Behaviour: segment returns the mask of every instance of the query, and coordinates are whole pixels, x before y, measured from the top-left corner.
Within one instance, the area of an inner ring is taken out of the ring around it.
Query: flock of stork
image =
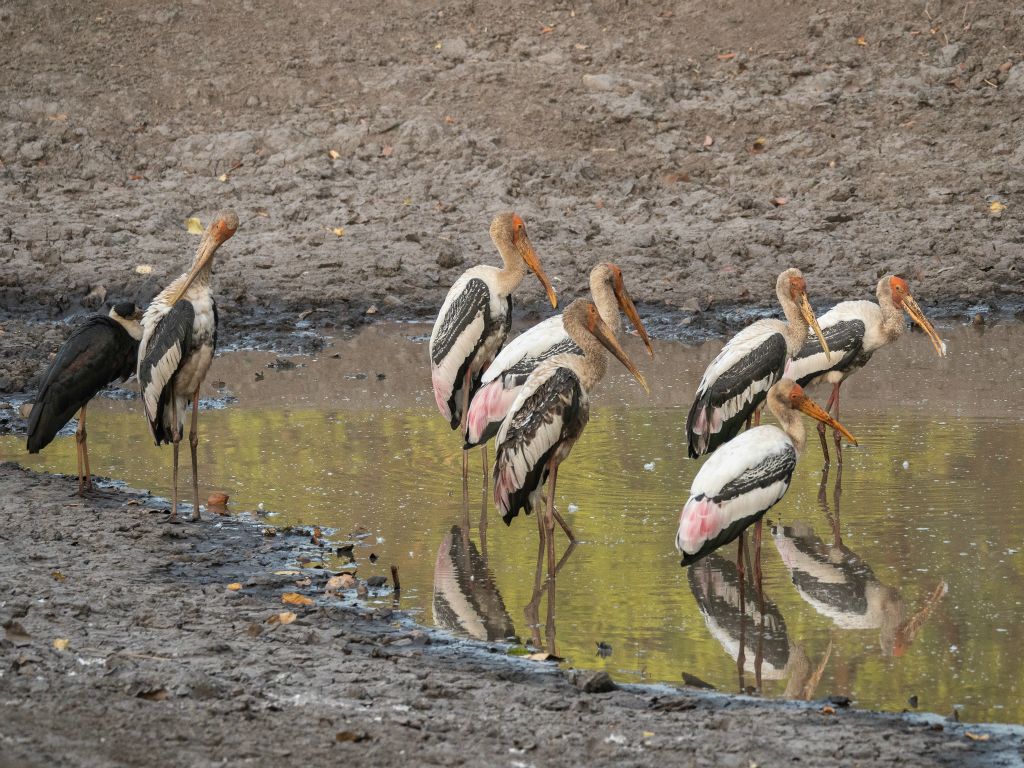
[[[554,574],[554,525],[556,520],[572,542],[575,534],[553,505],[558,469],[580,437],[589,419],[589,394],[606,373],[609,350],[649,393],[646,380],[616,340],[623,329],[619,309],[627,314],[653,358],[650,339],[623,282],[622,273],[614,264],[598,264],[589,275],[592,301],[577,299],[561,315],[550,317],[503,346],[510,330],[513,293],[530,269],[544,286],[554,308],[558,302],[518,214],[504,213],[494,219],[489,233],[502,259],[503,269],[482,265],[466,270],[450,289],[434,325],[429,348],[435,400],[441,413],[464,437],[463,482],[468,483],[468,450],[482,446],[485,483],[487,472],[486,441],[496,439],[493,500],[507,525],[522,510],[536,513],[540,536],[546,547],[549,574]],[[825,427],[833,428],[838,463],[842,461],[842,436],[856,445],[856,439],[837,421],[841,381],[867,363],[875,351],[896,339],[905,330],[904,311],[927,333],[940,357],[947,349],[899,276],[884,276],[877,285],[877,301],[846,301],[816,319],[801,271],[787,268],[779,277],[775,289],[787,320],[759,319],[731,339],[704,372],[686,423],[689,456],[696,458],[728,444],[730,449],[713,454],[698,471],[680,518],[675,542],[685,567],[738,538],[738,568],[743,569],[743,530],[754,524],[755,565],[759,582],[761,519],[785,494],[807,437],[799,411],[816,419],[825,462],[830,462]],[[808,398],[802,387],[823,381],[834,386],[825,410]],[[760,412],[765,403],[782,427],[760,424]]]
[[[582,434],[589,417],[589,394],[605,375],[609,350],[649,392],[646,380],[618,342],[622,329],[620,310],[628,316],[653,358],[652,345],[618,267],[609,263],[596,265],[590,275],[591,300],[580,299],[503,346],[511,329],[512,294],[530,270],[540,279],[554,308],[558,301],[518,214],[504,213],[494,219],[489,232],[505,266],[476,266],[463,273],[449,291],[434,326],[429,345],[433,389],[438,409],[463,438],[463,482],[468,483],[468,450],[482,447],[485,486],[488,468],[486,442],[496,440],[493,500],[507,525],[522,510],[536,515],[551,574],[554,570],[554,525],[557,521],[572,542],[575,534],[553,505],[558,469]],[[761,319],[732,338],[704,372],[686,423],[689,456],[696,458],[729,444],[707,460],[696,475],[678,527],[676,545],[686,566],[738,538],[741,570],[744,529],[755,525],[755,549],[760,549],[761,519],[784,496],[807,438],[799,411],[816,419],[825,462],[830,462],[825,427],[833,427],[837,460],[842,461],[842,437],[857,442],[838,421],[840,383],[905,330],[904,311],[927,333],[940,356],[946,348],[899,276],[886,276],[877,283],[877,301],[845,301],[817,319],[808,299],[806,282],[798,269],[786,269],[779,277],[775,289],[786,320]],[[160,292],[143,313],[132,303],[115,304],[108,315],[94,315],[74,330],[49,366],[29,417],[27,448],[34,453],[46,446],[77,412],[79,492],[91,487],[86,431],[86,406],[99,390],[115,380],[138,376],[144,411],[155,442],[173,444],[172,520],[178,509],[178,453],[189,408],[194,520],[200,517],[197,470],[199,388],[212,361],[217,339],[217,312],[210,285],[214,253],[237,230],[238,218],[230,212],[219,215],[206,231],[189,270]],[[802,387],[821,382],[833,384],[825,410],[808,398]],[[759,424],[765,403],[782,427]]]

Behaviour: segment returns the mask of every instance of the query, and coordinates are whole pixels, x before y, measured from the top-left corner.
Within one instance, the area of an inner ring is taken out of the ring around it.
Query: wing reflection
[[[459,525],[453,525],[449,533],[444,536],[438,551],[434,572],[433,609],[434,622],[439,627],[485,641],[503,640],[515,635],[515,628],[488,565],[487,558],[478,551],[474,543]]]
[[[879,629],[881,650],[885,656],[901,656],[916,638],[925,620],[946,592],[946,583],[941,581],[917,613],[908,617],[909,609],[896,588],[884,584],[877,578],[868,564],[842,543],[840,524],[841,468],[837,475],[833,499],[835,517],[831,514],[826,495],[828,467],[823,472],[818,499],[833,531],[832,543],[827,543],[817,536],[809,523],[797,522],[788,526],[772,525],[772,533],[776,546],[801,598],[841,630]]]

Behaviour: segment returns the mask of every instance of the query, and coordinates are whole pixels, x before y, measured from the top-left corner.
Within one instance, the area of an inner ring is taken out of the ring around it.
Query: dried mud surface
[[[599,260],[618,261],[636,298],[653,310],[689,314],[732,305],[771,306],[773,278],[784,266],[801,266],[818,301],[865,296],[887,270],[904,273],[926,306],[1021,305],[1024,201],[1024,8],[1005,2],[766,2],[598,2],[324,2],[162,4],[153,2],[35,3],[13,0],[0,9],[0,315],[10,344],[54,347],[47,321],[80,310],[99,285],[109,297],[146,301],[185,264],[195,243],[182,222],[230,205],[243,225],[217,262],[217,288],[229,341],[236,322],[290,330],[300,312],[317,309],[308,321],[326,327],[359,323],[372,306],[378,317],[430,316],[462,268],[496,258],[485,231],[493,213],[512,207],[523,214],[543,261],[567,300],[585,288],[588,269]],[[0,365],[0,392],[24,389],[32,374],[23,366]],[[540,310],[543,294],[532,277],[518,292],[520,305]]]
[[[373,607],[349,590],[340,598],[324,596],[325,572],[312,572],[309,586],[295,584],[305,575],[281,575],[312,549],[308,537],[294,533],[268,537],[256,523],[216,516],[198,524],[168,525],[164,503],[142,493],[106,489],[78,499],[73,478],[37,474],[1,463],[0,543],[0,766],[253,765],[352,763],[371,765],[698,765],[731,766],[805,764],[1019,765],[1024,730],[1003,726],[969,726],[932,719],[808,707],[638,687],[588,693],[595,680],[558,671],[553,665],[488,654],[488,646],[448,641],[443,635],[420,631],[386,606]],[[283,605],[281,596],[295,591],[313,599],[310,607]],[[293,623],[272,625],[266,619],[287,609],[297,614]]]

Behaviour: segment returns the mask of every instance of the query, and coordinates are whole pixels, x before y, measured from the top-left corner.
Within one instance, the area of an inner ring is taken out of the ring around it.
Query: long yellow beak
[[[625,288],[621,283],[617,282],[614,289],[617,301],[619,306],[629,319],[632,324],[637,331],[646,347],[650,357],[654,359],[654,353],[650,339],[631,297]]]
[[[902,300],[902,305],[907,313],[925,332],[929,337],[933,345],[940,357],[946,355],[946,350],[945,345],[915,300],[909,294]]]
[[[194,281],[211,260],[219,247],[234,234],[238,226],[238,218],[234,212],[228,211],[220,214],[207,229],[198,248],[191,268],[184,282],[175,295],[171,297],[170,305],[175,304],[183,296]]]
[[[821,346],[826,355],[827,360],[831,362],[831,353],[817,320],[806,293],[801,294],[800,309],[802,315],[819,340]]]
[[[529,268],[534,272],[545,288],[549,300],[553,308],[557,308],[557,296],[540,263],[540,260],[528,239],[524,237],[519,246],[522,257]]]
[[[645,379],[636,366],[619,344],[610,328],[600,317],[596,317],[596,322],[592,333],[624,366],[637,380],[649,395],[650,389]]]
[[[797,404],[797,408],[802,412],[838,431],[843,435],[854,445],[858,445],[858,441],[846,428],[833,418],[823,409],[812,400],[804,396]]]

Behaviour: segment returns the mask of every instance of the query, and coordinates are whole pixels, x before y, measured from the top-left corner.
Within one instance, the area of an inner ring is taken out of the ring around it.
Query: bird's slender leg
[[[78,477],[79,481],[78,494],[82,496],[87,487],[91,489],[91,479],[88,466],[88,462],[86,448],[86,428],[85,424],[86,414],[86,406],[83,406],[80,412],[76,432],[76,444],[78,463]]]
[[[91,471],[88,453],[86,421],[86,411],[88,403],[81,408],[79,427],[81,434],[82,449],[85,477],[85,489],[91,491],[93,487],[91,475]]]
[[[761,408],[757,408],[754,412],[754,427],[760,426],[761,414]]]
[[[479,524],[479,533],[481,545],[481,551],[485,560],[487,556],[487,530],[488,518],[487,513],[488,509],[488,470],[487,449],[486,443],[481,446],[483,469],[483,480],[480,521]]]
[[[468,418],[469,396],[471,376],[468,367],[467,369],[463,384],[463,403],[462,414],[460,422],[460,436],[464,441],[466,423]],[[469,464],[468,452],[464,447],[462,464],[463,474],[463,496],[468,505],[468,480]]]
[[[756,588],[760,592],[762,588],[761,553],[762,533],[762,520],[760,517],[755,524],[754,531],[754,575]]]
[[[549,578],[554,572],[555,568],[554,545],[554,497],[557,474],[557,464],[553,455],[549,462],[548,499],[544,525],[547,536],[548,568]]]
[[[819,422],[817,428],[826,467],[830,464],[830,457],[825,436],[826,432],[826,426],[823,422]],[[838,387],[834,385],[832,393],[825,407],[826,413],[830,413],[835,400]]]
[[[571,544],[575,544],[577,540],[572,530],[558,510],[554,508],[552,498],[551,507],[551,511],[553,516],[567,536]],[[553,490],[557,478],[558,464],[553,464],[549,489],[553,495]]]
[[[181,427],[178,420],[177,407],[177,401],[172,387],[170,393],[172,433],[173,457],[173,480],[172,503],[170,521],[177,522],[178,492],[178,477],[179,445],[181,437]]]
[[[751,427],[753,418],[753,414],[752,413],[748,415],[748,416],[745,423],[745,430],[749,430]]]
[[[193,509],[192,520],[196,521],[200,520],[200,506],[199,501],[198,478],[197,448],[198,442],[198,410],[199,388],[198,385],[193,395],[193,408],[189,439],[191,454],[194,508]]]
[[[842,466],[842,438],[839,430],[833,430],[833,434],[837,456],[837,465]],[[837,421],[839,418],[839,408],[840,402],[839,393],[841,382],[835,384],[833,392],[834,402],[834,412],[833,416]]]

